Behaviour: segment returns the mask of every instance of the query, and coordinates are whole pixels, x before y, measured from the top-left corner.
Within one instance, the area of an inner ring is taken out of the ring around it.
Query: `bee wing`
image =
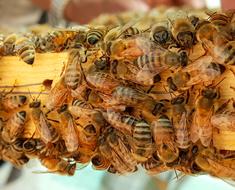
[[[219,129],[224,130],[230,130],[235,131],[235,113],[224,113],[220,114],[217,114],[212,116],[211,118],[211,122],[212,126],[213,126]]]
[[[193,143],[197,142],[199,139],[199,126],[198,121],[200,118],[198,116],[197,112],[196,112],[193,117],[193,121],[191,126],[190,129],[190,138]]]
[[[50,131],[48,125],[50,125],[50,124],[47,120],[44,114],[42,113],[40,114],[39,125],[37,127],[40,134],[40,136],[45,143],[47,143],[51,141],[52,141],[52,136]]]
[[[201,124],[199,130],[199,137],[201,141],[202,144],[207,147],[209,146],[212,138],[212,129],[211,118],[213,114],[213,109],[211,109],[208,113],[206,117],[202,118],[197,118],[201,120],[200,123]]]
[[[68,125],[64,127],[67,127],[64,129],[63,138],[65,142],[66,147],[69,152],[75,152],[73,151],[77,150],[78,146],[78,139],[77,134],[75,130],[75,125],[72,118],[71,117],[68,121]]]
[[[183,69],[181,70],[184,72],[191,72],[199,70],[206,67],[212,62],[213,58],[210,56],[204,56],[200,58],[193,63],[187,66]]]

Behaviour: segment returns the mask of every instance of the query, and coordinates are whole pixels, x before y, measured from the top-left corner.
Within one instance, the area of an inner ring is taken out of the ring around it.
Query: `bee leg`
[[[215,113],[222,113],[224,110],[225,112],[225,110],[230,102],[233,100],[231,99],[228,100],[221,105],[216,111]]]

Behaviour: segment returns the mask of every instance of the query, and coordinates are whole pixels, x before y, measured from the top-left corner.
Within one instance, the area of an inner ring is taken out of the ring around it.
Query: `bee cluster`
[[[0,119],[1,136],[0,141],[0,158],[9,161],[19,167],[26,163],[30,158],[38,158],[48,171],[68,175],[73,175],[76,169],[76,163],[88,164],[90,161],[95,169],[120,174],[135,172],[138,166],[143,167],[149,174],[155,174],[169,170],[177,170],[189,175],[207,173],[219,177],[235,179],[235,151],[217,149],[213,142],[213,132],[223,130],[235,131],[235,99],[223,96],[223,89],[221,85],[225,79],[224,74],[230,72],[234,75],[233,67],[235,63],[235,12],[215,12],[205,19],[193,15],[189,16],[184,11],[179,11],[144,28],[137,27],[138,21],[110,28],[101,26],[87,26],[70,29],[57,29],[49,32],[45,35],[27,34],[18,38],[15,34],[1,37],[0,52],[3,55],[19,55],[26,64],[33,64],[36,53],[68,51],[68,57],[67,62],[59,80],[51,87],[51,80],[44,81],[44,85],[49,88],[48,97],[44,103],[39,100],[40,96],[31,101],[25,94],[15,95],[10,92],[2,92],[0,97],[1,109],[6,117]],[[29,121],[33,122],[35,129],[31,135],[27,135],[26,125]],[[233,86],[229,87],[234,90]]]

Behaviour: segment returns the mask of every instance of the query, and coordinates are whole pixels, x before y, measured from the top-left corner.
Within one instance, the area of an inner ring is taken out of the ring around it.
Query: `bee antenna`
[[[34,102],[35,100],[31,93],[29,89],[28,88],[28,92],[30,96],[30,97]]]

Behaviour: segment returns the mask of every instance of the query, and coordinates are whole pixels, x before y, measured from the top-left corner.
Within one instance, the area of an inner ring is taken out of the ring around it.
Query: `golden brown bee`
[[[20,168],[24,165],[29,161],[29,158],[26,156],[21,152],[15,150],[12,146],[13,145],[5,145],[3,149],[0,154],[1,154],[0,157],[2,157],[3,160],[11,162],[15,167]]]
[[[13,96],[8,96],[4,97],[4,95],[1,100],[1,104],[4,110],[7,110],[5,111],[10,110],[8,111],[16,109],[23,106],[26,103],[27,97],[23,95],[11,95]]]
[[[180,11],[176,11],[178,12],[168,16],[172,17],[170,18],[169,18],[172,24],[171,31],[174,38],[178,43],[181,47],[187,48],[191,48],[194,44],[194,41],[195,29],[193,25],[190,21],[186,13],[187,12]]]
[[[213,152],[209,149],[203,149],[196,157],[195,162],[202,170],[207,172],[213,176],[235,180],[234,164],[234,159],[230,159],[227,161],[223,161],[219,160]]]
[[[34,123],[36,127],[36,131],[39,133],[40,137],[45,144],[46,142],[46,144],[50,142],[56,142],[59,138],[58,132],[56,130],[51,124],[48,120],[46,116],[43,112],[41,108],[41,102],[39,101],[33,101],[33,102],[29,104],[29,106],[31,109],[31,116]]]
[[[41,164],[45,166],[49,171],[49,172],[54,173],[58,173],[62,175],[66,175],[70,176],[74,175],[76,168],[76,163],[72,163],[68,161],[58,158],[42,157],[41,159],[40,157]]]
[[[113,110],[109,108],[108,107],[107,112],[103,113],[103,114],[105,118],[112,126],[113,127],[125,134],[128,135],[132,135],[132,134],[134,127],[138,120],[135,118],[131,116],[122,114]]]
[[[203,145],[207,147],[210,145],[212,137],[212,129],[211,118],[214,112],[214,103],[217,98],[219,98],[219,92],[217,88],[213,87],[205,87],[200,93],[199,97],[197,97],[195,105],[195,112],[194,112],[192,124],[190,129],[191,141],[194,143],[200,139],[200,140],[202,144]]]
[[[112,92],[113,89],[118,86],[120,82],[113,78],[112,77],[109,73],[103,72],[91,72],[87,74],[86,79],[89,84],[91,87],[96,89],[96,90],[109,93]]]
[[[16,52],[24,62],[30,65],[32,65],[34,63],[36,52],[34,45],[29,39],[25,37],[20,37],[22,38],[17,39],[15,43],[15,50]]]
[[[107,142],[111,149],[110,153],[111,155],[111,159],[110,161],[111,163],[120,174],[123,174],[132,172],[136,171],[136,167],[137,163],[133,156],[132,155],[129,148],[127,144],[125,144],[125,140],[124,135],[119,132],[115,130],[107,137]]]
[[[170,68],[176,68],[180,66],[184,67],[187,66],[188,62],[188,56],[185,50],[178,53],[164,50],[161,53],[161,49],[159,52],[152,52],[148,54],[143,55],[139,57],[134,62],[138,65],[139,71],[137,72],[136,79],[139,83],[147,85],[153,85],[155,81],[156,82],[158,77],[157,77],[161,72],[165,71]]]
[[[153,175],[161,173],[165,171],[167,171],[167,169],[169,169],[158,157],[155,152],[152,157],[151,157],[146,161],[142,163],[141,162],[142,167],[146,170],[148,174]]]
[[[186,102],[185,98],[182,95],[171,100],[171,103],[173,107],[172,110],[172,120],[174,128],[175,134],[175,141],[178,147],[182,149],[186,149],[189,148],[190,145],[189,126],[188,114],[185,106]]]
[[[150,38],[155,42],[160,45],[164,47],[169,45],[169,44],[172,40],[172,36],[169,26],[169,22],[166,20],[164,20],[160,22],[153,26],[152,27],[150,34]]]
[[[222,75],[226,70],[226,68],[222,65],[216,62],[213,62],[212,57],[210,56],[202,56],[204,57],[200,58],[196,61],[193,64],[189,65],[183,69],[182,68],[183,72],[190,73],[190,78],[186,85],[187,86],[191,86],[200,83],[205,83],[209,82],[210,83],[214,80]]]
[[[50,90],[48,97],[48,98],[45,105],[47,109],[51,111],[62,106],[66,101],[69,94],[69,92],[67,88],[66,88],[62,79],[56,83],[54,87]]]
[[[133,148],[132,146],[133,151],[133,155],[136,160],[140,162],[144,162],[145,161],[152,156],[153,150],[152,132],[151,131],[150,126],[147,122],[143,121],[137,121],[135,125],[133,131]]]
[[[179,154],[179,150],[178,149],[175,145],[174,138],[174,129],[172,123],[168,117],[169,116],[165,115],[160,114],[155,121],[152,122],[151,125],[153,137],[154,140],[156,145],[158,156],[163,162],[167,163],[171,163],[177,159],[178,159]]]
[[[234,65],[235,63],[234,51],[235,49],[235,41],[229,41],[223,45],[220,46],[219,44],[215,46],[214,50],[212,54],[216,59],[220,63],[226,65]]]
[[[95,168],[97,170],[105,170],[109,168],[110,166],[110,161],[104,157],[104,156],[99,153],[97,153],[92,157],[91,161],[93,168]]]
[[[71,48],[76,47],[77,44],[84,43],[86,39],[86,30],[80,29],[79,30],[67,29],[64,30],[62,29],[58,30],[57,30],[49,32],[48,33],[45,37],[46,41],[46,49],[49,50],[57,52],[63,51],[63,50]]]
[[[144,106],[148,106],[154,104],[154,100],[149,96],[145,93],[133,88],[125,86],[118,86],[113,90],[112,95],[112,97],[111,104],[118,104],[116,103],[122,104],[128,106],[136,106],[140,108],[144,108]]]
[[[2,139],[6,142],[10,143],[13,142],[19,137],[23,134],[25,124],[26,120],[26,111],[19,111],[12,115],[6,122],[2,130]]]
[[[78,135],[77,135],[75,123],[73,117],[67,109],[68,109],[68,107],[67,105],[63,105],[58,112],[60,115],[60,133],[62,138],[65,142],[66,147],[68,151],[69,152],[73,152],[77,150],[78,148]]]
[[[68,60],[64,75],[64,82],[66,86],[70,89],[75,90],[82,81],[82,75],[80,71],[79,70],[79,59],[80,57],[79,50],[75,49],[71,49],[73,50],[70,50],[68,56]]]

